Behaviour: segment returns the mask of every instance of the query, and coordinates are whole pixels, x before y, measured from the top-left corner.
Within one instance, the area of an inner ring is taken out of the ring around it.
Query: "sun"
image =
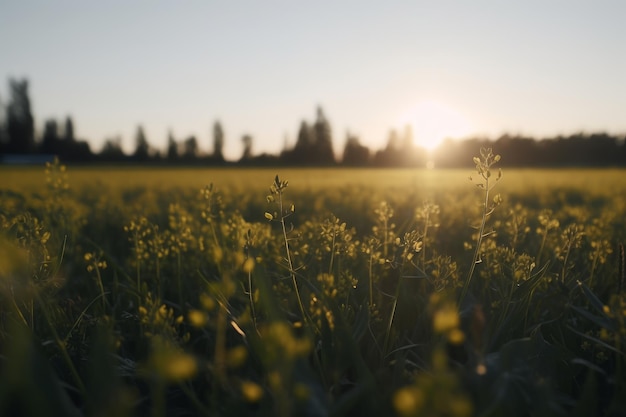
[[[471,126],[468,120],[461,114],[452,108],[436,101],[427,100],[420,102],[408,110],[403,116],[401,122],[412,127],[414,136],[414,144],[430,151],[434,150],[445,138],[460,138],[468,136],[471,131]]]

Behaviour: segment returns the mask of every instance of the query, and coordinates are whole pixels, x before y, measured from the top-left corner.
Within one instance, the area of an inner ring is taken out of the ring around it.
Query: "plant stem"
[[[183,295],[182,291],[181,264],[181,257],[180,248],[177,253],[177,284],[179,303],[180,308],[183,309]]]
[[[565,281],[565,275],[567,267],[567,264],[571,248],[571,240],[569,240],[567,244],[567,248],[565,256],[563,262],[561,274],[561,282],[564,283]]]
[[[400,276],[396,289],[392,308],[386,330],[386,333],[383,346],[383,358],[388,354],[392,327],[397,307],[398,301],[400,295],[401,283],[402,277]]]
[[[426,270],[425,266],[426,260],[426,254],[427,234],[428,230],[429,214],[430,213],[426,212],[425,222],[424,226],[424,230],[422,240],[422,247],[421,251],[422,251],[421,255],[422,259],[422,263],[421,267],[424,272]]]
[[[306,321],[306,315],[301,298],[296,276],[291,257],[288,241],[289,241],[286,226],[285,220],[286,216],[283,210],[283,205],[282,190],[278,188],[279,205],[280,215],[280,222],[283,234],[286,256],[289,272],[291,276],[293,285],[298,303],[302,315],[302,319]]]
[[[476,265],[478,262],[482,240],[484,236],[484,231],[488,214],[489,194],[489,176],[483,176],[485,180],[485,187],[484,185],[485,192],[482,215],[481,224],[478,230],[478,234],[476,242],[476,246],[474,252],[471,265],[459,299],[459,306],[461,306],[468,290],[475,270]]]
[[[335,249],[336,233],[333,231],[332,243],[331,248],[331,258],[330,258],[328,274],[331,275],[332,275],[333,264],[334,260]]]
[[[372,272],[373,266],[373,254],[374,253],[370,252],[369,263],[369,270],[368,268],[369,276],[369,303],[370,309],[372,308],[373,304],[373,276]]]
[[[40,296],[38,292],[35,292],[35,296],[50,330],[57,346],[58,346],[62,357],[68,367],[76,385],[76,387],[82,395],[86,395],[86,390],[81,378],[68,353],[66,347],[66,343],[59,336],[53,323],[47,308]]]
[[[548,227],[546,224],[546,228],[545,228],[542,240],[539,250],[536,256],[536,260],[537,264],[539,264],[541,260],[540,257],[542,253],[547,239],[548,231]]]
[[[251,268],[247,270],[248,278],[248,293],[251,311],[252,318],[255,329],[258,333],[256,311],[255,313],[254,293],[252,283],[252,278],[251,274],[252,270]],[[248,242],[246,245],[247,249],[246,258],[246,262],[251,259],[250,246],[250,231],[248,231]]]
[[[105,293],[103,285],[99,267],[96,265],[95,267],[96,275],[100,292],[101,298],[102,298],[101,302],[102,302],[103,313],[107,312],[106,311],[106,300]]]

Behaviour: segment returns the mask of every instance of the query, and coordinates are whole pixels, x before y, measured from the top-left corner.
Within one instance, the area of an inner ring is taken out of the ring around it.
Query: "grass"
[[[625,405],[624,344],[626,340],[623,246],[626,236],[626,177],[621,170],[506,170],[492,193],[499,161],[487,149],[476,158],[476,170],[280,169],[208,169],[92,168],[49,165],[47,169],[0,167],[0,399],[0,415],[266,415],[359,416],[484,415],[618,415]],[[471,175],[480,177],[483,189],[466,180]]]
[[[276,175],[277,168],[209,168],[205,169],[122,167],[72,167],[68,185],[77,190],[88,187],[102,187],[115,191],[135,187],[163,189],[178,187],[200,189],[210,183],[218,184],[223,189],[264,194],[268,188],[267,181]],[[353,186],[364,186],[374,190],[391,189],[407,192],[446,192],[466,189],[466,184],[463,180],[474,171],[470,169],[352,169],[340,169],[280,168],[279,173],[282,178],[288,178],[292,184],[297,184],[299,190],[319,191],[328,188],[339,188]],[[507,179],[506,189],[508,193],[538,193],[547,188],[574,189],[585,189],[591,194],[604,193],[610,190],[621,192],[626,189],[623,169],[506,169]],[[4,190],[36,190],[42,187],[42,169],[38,167],[22,167],[0,166]]]

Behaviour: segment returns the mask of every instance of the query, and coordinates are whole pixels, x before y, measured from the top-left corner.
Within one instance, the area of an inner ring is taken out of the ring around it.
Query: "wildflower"
[[[263,397],[264,393],[262,387],[254,382],[250,381],[241,381],[241,391],[244,398],[247,402],[254,403],[258,402]]]
[[[433,327],[436,333],[446,333],[458,327],[460,323],[459,316],[455,306],[451,304],[446,304],[436,311],[433,318]]]
[[[188,379],[194,376],[197,370],[197,365],[195,359],[190,355],[182,353],[178,353],[169,357],[161,370],[164,378],[172,382],[176,382]]]
[[[207,318],[205,313],[199,310],[191,310],[188,314],[188,320],[191,325],[195,327],[200,328],[206,325],[207,321]]]
[[[247,350],[244,345],[238,345],[229,350],[227,354],[227,362],[230,368],[237,368],[241,366],[245,363],[248,355]]]
[[[416,415],[417,413],[422,407],[425,401],[424,394],[418,387],[404,387],[397,391],[396,392],[393,397],[393,405],[400,416],[409,416]]]
[[[245,260],[243,266],[243,271],[246,273],[251,273],[254,268],[255,263],[253,259],[251,258],[249,258]]]

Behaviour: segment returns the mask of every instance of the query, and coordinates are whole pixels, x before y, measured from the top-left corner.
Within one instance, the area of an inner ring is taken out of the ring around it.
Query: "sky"
[[[8,103],[8,78],[28,78],[37,131],[41,133],[46,119],[72,117],[77,138],[86,139],[97,152],[107,138],[121,137],[125,151],[133,150],[136,127],[141,124],[151,145],[164,149],[169,130],[178,141],[195,134],[203,151],[212,152],[212,124],[218,119],[225,130],[225,157],[236,160],[241,155],[243,134],[253,135],[253,153],[276,153],[295,142],[301,121],[313,122],[320,105],[331,125],[335,150],[340,154],[348,132],[359,137],[362,143],[375,150],[385,146],[391,129],[402,130],[407,123],[413,127],[415,144],[429,147],[446,136],[462,138],[477,135],[495,138],[504,133],[544,137],[581,132],[626,133],[626,31],[624,25],[626,2],[562,0],[472,1],[325,1],[163,1],[3,0],[0,4],[0,103]]]

